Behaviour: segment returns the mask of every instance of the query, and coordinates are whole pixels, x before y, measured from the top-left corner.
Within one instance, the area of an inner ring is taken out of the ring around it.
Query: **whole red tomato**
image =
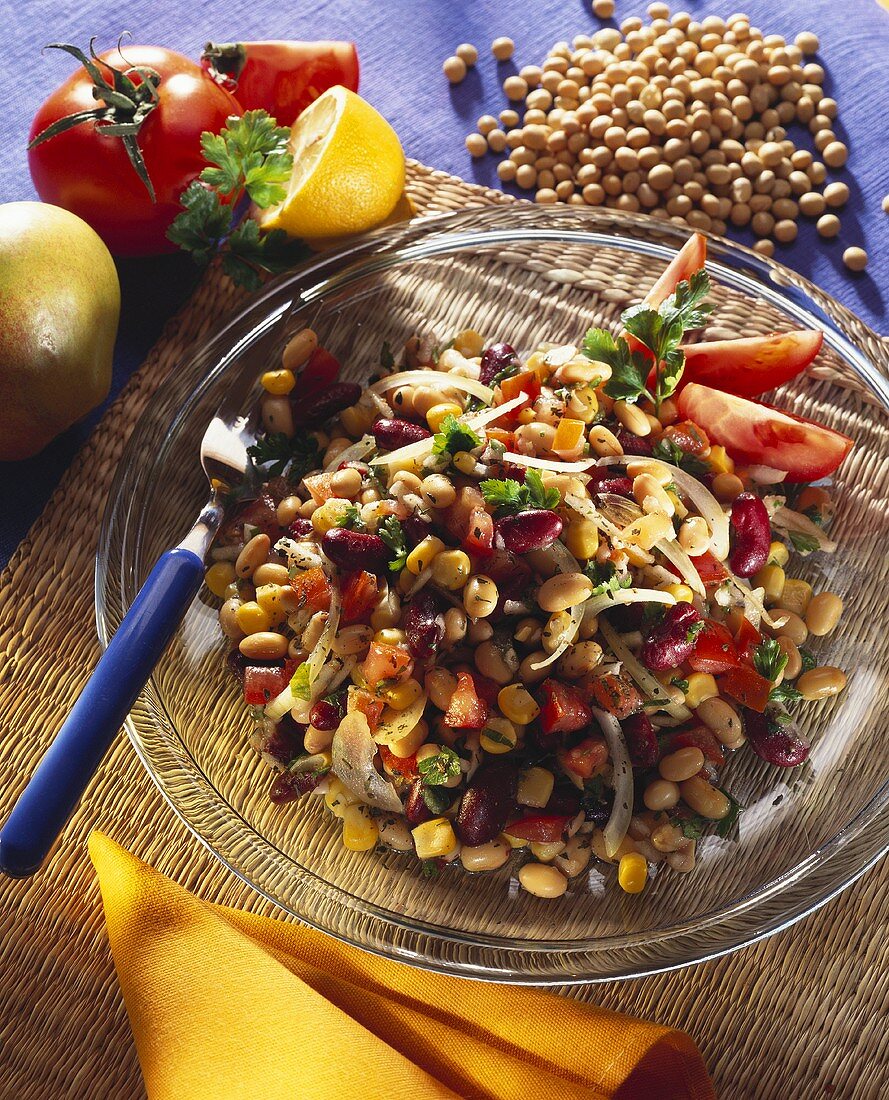
[[[108,66],[124,71],[144,66],[158,73],[157,102],[142,121],[136,140],[155,193],[154,200],[132,164],[122,138],[101,132],[103,124],[91,118],[29,148],[29,168],[40,199],[75,213],[93,227],[114,254],[144,255],[177,250],[166,238],[166,230],[180,211],[179,196],[206,166],[199,143],[202,131],[219,132],[228,117],[244,113],[232,95],[215,83],[199,65],[184,56],[157,46],[123,45],[123,52],[115,48],[98,55],[99,67],[109,84],[114,80]],[[29,136],[30,141],[65,116],[103,106],[92,97],[93,79],[85,67],[76,72],[49,97],[36,113]],[[133,83],[142,83],[139,74],[130,73]]]

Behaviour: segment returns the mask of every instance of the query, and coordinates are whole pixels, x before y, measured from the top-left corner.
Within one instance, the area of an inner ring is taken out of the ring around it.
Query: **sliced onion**
[[[573,493],[565,494],[565,502],[582,516],[595,524],[599,529],[613,540],[620,539],[620,529],[606,517],[601,514],[592,502],[588,499],[580,497]]]
[[[331,770],[361,801],[368,805],[391,812],[402,813],[402,803],[393,785],[381,776],[374,765],[377,746],[371,735],[366,716],[360,712],[351,712],[344,717],[334,735],[331,748],[332,760]]]
[[[265,716],[274,721],[278,721],[298,703],[302,703],[302,700],[298,700],[293,694],[289,683],[281,693],[265,705]]]
[[[387,706],[377,728],[373,733],[373,740],[379,744],[390,745],[404,738],[414,729],[422,718],[427,700],[425,692],[407,708],[400,711]]]
[[[543,660],[530,666],[534,671],[547,667],[557,661],[565,651],[569,648],[577,634],[585,608],[585,604],[577,604],[569,608],[570,622],[564,631],[562,637],[553,653],[549,655]]]
[[[308,569],[320,566],[322,562],[321,553],[316,543],[311,543],[295,540],[287,537],[283,537],[277,541],[274,548],[277,552],[282,553],[287,557],[289,566],[295,566],[301,569]]]
[[[338,467],[345,462],[360,461],[375,449],[376,443],[373,435],[367,434],[334,457],[324,468],[325,472]]]
[[[451,388],[464,391],[480,399],[487,405],[491,405],[494,399],[494,390],[477,380],[448,372],[429,370],[412,370],[389,375],[368,387],[369,393],[382,393],[403,385],[418,385],[429,386],[435,389],[442,388]]]
[[[766,496],[765,502],[769,511],[772,525],[782,531],[793,532],[804,535],[817,541],[819,549],[828,553],[834,553],[837,549],[837,544],[828,537],[824,531],[803,514],[790,509],[782,504],[769,506],[770,502],[780,499]]]
[[[431,453],[434,437],[430,436],[392,452],[374,457],[373,463],[387,465],[420,459]],[[516,408],[527,400],[526,394],[521,394],[516,397],[494,408],[489,408],[471,416],[457,418],[474,432]]]
[[[743,581],[727,570],[727,582],[741,597],[745,606],[745,616],[755,628],[759,628],[760,622],[764,621],[770,628],[777,629],[786,624],[788,615],[780,613],[773,615],[766,609],[763,601],[764,589],[760,588],[753,589]]]
[[[638,660],[624,643],[615,629],[606,620],[599,620],[599,631],[605,639],[614,655],[621,661],[627,672],[647,696],[673,717],[686,719],[691,717],[691,711],[683,704],[672,702],[664,687]]]
[[[322,677],[322,670],[330,654],[333,640],[338,629],[340,616],[340,605],[338,588],[334,582],[331,586],[331,599],[327,622],[309,658],[309,678],[310,694],[308,700],[295,700],[292,708],[294,719],[305,724],[309,724],[309,713],[313,704],[321,695],[332,678],[339,672],[343,665],[341,660],[329,674]]]
[[[646,457],[645,462],[659,465],[669,471],[675,485],[691,502],[710,527],[711,532],[710,549],[719,561],[724,561],[729,555],[729,519],[719,503],[713,495],[699,480],[677,466],[658,459]],[[634,459],[630,456],[606,456],[598,460],[599,465],[623,464]]]
[[[612,715],[597,708],[590,708],[600,727],[608,745],[613,770],[612,779],[614,798],[611,814],[603,831],[606,853],[609,858],[613,858],[627,834],[631,820],[634,801],[634,786],[632,766],[626,742],[618,720]]]
[[[654,549],[658,551],[679,570],[683,580],[692,590],[703,598],[707,597],[706,589],[688,554],[675,540],[663,539],[654,545]]]
[[[676,603],[675,598],[669,593],[661,590],[641,588],[627,588],[594,596],[586,602],[585,610],[590,616],[597,615],[611,607],[621,604],[640,603],[660,603],[670,607]]]
[[[593,458],[570,462],[540,458],[507,451],[502,456],[503,460],[516,465],[563,474],[570,473],[581,473],[589,470],[597,464],[596,460]]]

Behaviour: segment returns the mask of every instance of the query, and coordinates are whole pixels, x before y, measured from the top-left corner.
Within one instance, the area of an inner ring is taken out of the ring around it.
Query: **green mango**
[[[0,461],[18,460],[36,455],[56,436],[89,413],[107,397],[111,385],[112,357],[120,313],[120,286],[113,260],[105,244],[88,224],[67,210],[37,202],[0,203],[0,449]]]

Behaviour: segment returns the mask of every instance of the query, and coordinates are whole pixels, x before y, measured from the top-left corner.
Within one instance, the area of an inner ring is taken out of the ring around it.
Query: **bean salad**
[[[296,333],[284,350],[280,368],[262,374],[261,433],[249,452],[263,479],[257,498],[234,503],[212,550],[206,578],[253,723],[252,745],[273,768],[272,802],[318,797],[342,823],[342,844],[351,851],[386,849],[413,854],[427,876],[459,863],[469,872],[492,872],[511,862],[523,889],[541,898],[559,898],[593,866],[632,895],[662,870],[692,872],[698,843],[709,830],[730,838],[743,828],[742,807],[719,776],[734,752],[752,752],[772,766],[794,768],[810,753],[797,719],[807,705],[842,692],[846,675],[812,655],[811,644],[835,629],[842,612],[841,598],[792,575],[804,557],[837,549],[827,532],[833,511],[828,479],[853,443],[838,432],[751,399],[804,369],[820,348],[820,334],[797,333],[709,343],[688,338],[705,332],[709,311],[704,239],[692,236],[641,304],[623,313],[620,334],[592,328],[575,343],[543,343],[524,352],[467,328],[446,342],[411,334],[397,354],[385,345],[368,385],[339,381],[340,365],[309,328]]]

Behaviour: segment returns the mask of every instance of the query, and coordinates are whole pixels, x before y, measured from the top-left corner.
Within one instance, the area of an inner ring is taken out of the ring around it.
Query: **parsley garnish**
[[[307,255],[304,243],[289,238],[280,228],[263,233],[255,220],[243,216],[247,205],[251,202],[264,209],[284,200],[294,161],[287,146],[291,130],[280,126],[264,110],[252,110],[239,117],[231,116],[219,134],[204,132],[201,136],[202,151],[209,164],[179,199],[184,209],[175,219],[167,233],[168,239],[193,255],[195,262],[202,266],[221,255],[223,271],[237,284],[254,291],[262,284],[262,272],[276,273],[288,269]]]
[[[687,679],[673,677],[671,680],[671,685],[678,687],[683,693],[687,693],[689,684]]]
[[[745,809],[729,792],[722,788],[718,788],[728,799],[730,803],[730,809],[728,814],[717,823],[716,828],[716,835],[725,839],[738,823],[740,815]]]
[[[290,684],[292,694],[303,701],[309,701],[311,694],[311,676],[308,662],[305,662],[297,668],[292,677]]]
[[[438,877],[440,869],[438,859],[424,859],[421,864],[423,877],[429,879],[434,879]]]
[[[270,466],[264,473],[269,478],[280,476],[287,470],[289,480],[296,483],[319,465],[320,454],[317,442],[313,437],[306,435],[298,435],[291,438],[283,433],[273,433],[260,436],[255,443],[247,448],[247,454],[256,466]]]
[[[589,598],[607,594],[612,594],[632,586],[632,577],[629,572],[619,573],[613,562],[608,561],[601,563],[592,560],[587,562],[584,570],[585,574],[595,584]]]
[[[695,455],[685,452],[670,438],[663,436],[655,445],[652,452],[653,457],[677,466],[699,479],[710,472],[710,467]]]
[[[443,420],[440,431],[434,435],[432,450],[433,455],[446,454],[452,456],[460,452],[467,452],[481,445],[483,441],[474,431],[450,413]]]
[[[791,531],[789,537],[795,549],[802,554],[807,554],[816,551],[820,549],[820,542],[813,536],[797,532]]]
[[[769,694],[769,699],[771,702],[780,703],[790,708],[803,699],[801,694],[791,683],[783,682],[773,687]]]
[[[554,509],[558,507],[562,497],[557,489],[548,489],[544,486],[541,476],[537,471],[529,469],[526,473],[525,483],[522,484],[512,479],[489,479],[481,482],[480,487],[486,502],[496,507],[498,515],[505,515],[529,509]]]
[[[704,628],[706,624],[705,620],[700,620],[693,623],[688,627],[686,636],[689,643],[693,643]]]
[[[767,639],[755,647],[753,654],[753,661],[755,669],[764,677],[774,682],[785,668],[788,658],[779,645],[776,639]]]
[[[388,516],[378,527],[377,533],[392,553],[389,563],[389,571],[398,572],[404,569],[409,551],[407,546],[403,528],[399,520],[394,516]]]
[[[589,330],[584,338],[582,350],[585,355],[592,360],[606,363],[611,368],[612,376],[603,388],[606,394],[616,400],[633,402],[642,397],[654,400],[645,385],[651,368],[651,360],[641,352],[631,351],[625,339],[619,336],[616,341],[606,330],[595,328]]]
[[[700,815],[696,814],[692,816],[679,818],[676,822],[682,832],[684,837],[694,840],[699,840],[703,835],[705,829],[710,823],[709,819],[704,818]]]
[[[816,667],[817,663],[816,658],[806,649],[800,647],[799,651],[802,662],[801,672],[806,672]]]
[[[342,516],[334,522],[337,527],[351,530],[364,531],[366,526],[362,520],[360,508],[353,504],[348,506]]]
[[[445,746],[435,755],[419,761],[418,768],[423,784],[427,786],[443,786],[451,779],[461,775],[460,759],[457,754],[451,749]]]
[[[482,735],[494,743],[506,745],[512,748],[515,743],[502,733],[491,727],[485,727],[482,731]]]

